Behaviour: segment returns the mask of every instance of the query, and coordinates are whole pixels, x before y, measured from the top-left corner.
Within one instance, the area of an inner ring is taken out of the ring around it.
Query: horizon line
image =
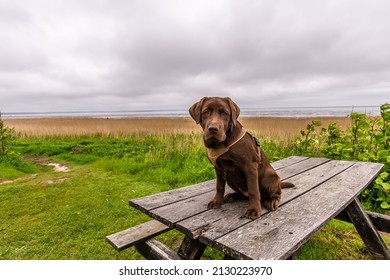
[[[121,113],[154,112],[170,112],[175,111],[177,112],[182,111],[186,111],[189,109],[147,109],[127,110],[123,110],[93,110],[61,111],[30,111],[8,112],[0,110],[0,114],[60,114],[85,113]],[[272,107],[241,107],[241,111],[246,110],[257,110],[278,109],[318,109],[341,108],[370,108],[379,107],[382,105],[336,105],[334,106],[294,106]]]

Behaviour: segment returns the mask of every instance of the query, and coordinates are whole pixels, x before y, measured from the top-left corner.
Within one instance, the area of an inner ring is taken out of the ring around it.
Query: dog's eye
[[[201,113],[204,115],[209,114],[210,111],[209,110],[205,110]]]
[[[225,111],[223,111],[222,114],[224,117],[228,117],[229,115],[229,113]]]

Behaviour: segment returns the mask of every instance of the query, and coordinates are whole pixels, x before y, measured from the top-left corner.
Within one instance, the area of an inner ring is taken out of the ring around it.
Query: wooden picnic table
[[[263,207],[261,219],[254,220],[241,217],[248,204],[248,200],[240,200],[222,205],[220,209],[206,209],[215,192],[215,180],[205,182],[145,197],[130,200],[130,205],[153,218],[150,230],[144,230],[148,225],[140,226],[107,237],[108,241],[119,250],[134,245],[146,258],[171,259],[199,259],[207,245],[223,252],[227,258],[238,259],[287,259],[295,256],[303,244],[330,220],[336,217],[353,223],[373,257],[377,259],[390,259],[390,253],[380,236],[377,229],[389,232],[390,222],[388,216],[371,213],[367,214],[358,200],[358,196],[378,175],[383,165],[378,163],[346,161],[292,156],[271,164],[282,179],[294,183],[294,188],[282,190],[282,198],[279,208],[271,213]],[[176,229],[186,235],[177,253],[162,245],[152,237],[171,229]],[[135,233],[142,235],[143,231],[147,232],[144,238],[138,238],[136,242],[130,243],[125,239]],[[226,193],[233,191],[226,185]]]

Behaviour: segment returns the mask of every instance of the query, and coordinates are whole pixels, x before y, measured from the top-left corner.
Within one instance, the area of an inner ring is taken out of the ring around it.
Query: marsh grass
[[[191,118],[147,118],[139,119],[135,118],[119,119],[83,118],[43,118],[41,119],[10,119],[4,121],[7,126],[12,127],[22,136],[65,136],[90,135],[112,136],[117,137],[129,135],[145,135],[188,134],[198,133],[201,129]],[[275,140],[289,140],[297,135],[300,131],[304,129],[311,119],[303,118],[241,118],[240,121],[248,131],[262,138],[267,138]],[[331,122],[336,121],[342,128],[350,125],[350,118],[318,118],[326,126]]]
[[[41,119],[16,119],[6,120],[5,123],[7,126],[12,127],[23,136],[60,136],[95,135],[119,137],[129,135],[140,135],[151,134],[155,135],[174,134],[189,134],[198,130],[195,123],[191,120],[186,118],[144,118],[140,119],[136,118],[120,119],[85,118],[43,118]]]

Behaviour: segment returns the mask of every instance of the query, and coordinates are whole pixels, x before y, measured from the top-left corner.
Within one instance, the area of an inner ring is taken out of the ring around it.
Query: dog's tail
[[[287,188],[291,188],[295,186],[293,183],[287,182],[281,182],[281,187],[282,189]]]

